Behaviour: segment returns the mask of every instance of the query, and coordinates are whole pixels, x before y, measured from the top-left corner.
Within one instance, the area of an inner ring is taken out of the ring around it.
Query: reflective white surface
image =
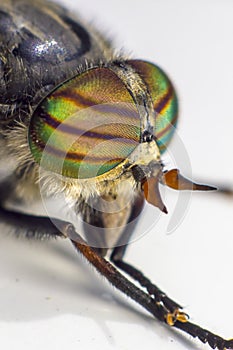
[[[186,146],[192,165],[194,178],[213,183],[233,183],[232,136],[233,129],[232,78],[233,48],[232,44],[233,26],[233,3],[229,0],[208,1],[156,0],[133,1],[81,0],[75,2],[71,0],[64,2],[68,6],[79,9],[86,19],[95,19],[99,27],[115,36],[118,49],[124,47],[136,57],[153,61],[167,71],[177,87],[181,106],[179,134]],[[203,349],[208,347],[160,324],[142,309],[115,290],[80,257],[67,241],[45,242],[28,242],[7,237],[1,226],[0,247],[0,347],[5,350],[24,349],[83,349],[117,349],[121,350],[142,349],[176,350],[187,349]],[[233,313],[232,253],[233,249],[232,218],[233,200],[213,194],[194,194],[187,214],[183,222],[173,234],[165,235],[169,217],[164,218],[143,238],[130,245],[126,259],[136,265],[174,299],[185,306],[193,321],[225,337],[233,337],[232,317]],[[152,216],[156,209],[149,207]],[[170,198],[166,203],[169,209]]]

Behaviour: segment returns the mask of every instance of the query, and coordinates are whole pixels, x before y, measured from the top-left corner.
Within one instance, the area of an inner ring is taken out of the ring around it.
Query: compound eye
[[[137,60],[131,60],[127,62],[135,69],[135,70],[143,80],[147,86],[152,99],[154,109],[155,113],[155,135],[160,152],[162,153],[166,150],[167,146],[172,138],[177,123],[178,111],[178,106],[177,97],[174,88],[172,84],[167,76],[160,68],[153,64],[145,61]]]
[[[93,68],[69,80],[57,88],[41,102],[34,112],[30,122],[28,139],[31,152],[35,160],[45,169],[67,177],[84,179],[91,178],[105,174],[124,162],[140,142],[140,117],[135,104],[129,92],[118,76],[107,68]]]

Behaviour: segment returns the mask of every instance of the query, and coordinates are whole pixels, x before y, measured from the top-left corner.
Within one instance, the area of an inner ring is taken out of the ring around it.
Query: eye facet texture
[[[161,154],[165,151],[173,135],[176,126],[178,114],[178,103],[176,94],[174,88],[166,74],[158,67],[151,63],[139,60],[130,60],[126,62],[128,62],[135,70],[147,85],[150,94],[152,99],[155,113],[155,135]]]
[[[105,174],[125,160],[140,142],[140,117],[132,97],[126,87],[117,75],[107,68],[93,68],[71,79],[60,86],[44,99],[36,109],[31,118],[28,138],[31,151],[34,158],[45,169],[68,177],[81,179],[90,178]]]

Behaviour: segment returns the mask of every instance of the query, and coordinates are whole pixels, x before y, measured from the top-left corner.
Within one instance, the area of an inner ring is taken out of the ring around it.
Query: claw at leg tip
[[[166,323],[170,326],[174,326],[177,320],[178,321],[182,323],[187,323],[189,321],[189,317],[186,313],[182,312],[178,309],[172,313],[168,313],[166,316]]]

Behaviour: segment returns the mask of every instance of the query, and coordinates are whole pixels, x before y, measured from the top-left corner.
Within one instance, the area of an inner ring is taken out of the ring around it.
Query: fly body
[[[15,232],[34,237],[61,237],[69,239],[77,250],[104,276],[116,287],[138,303],[158,319],[170,326],[180,329],[214,348],[221,350],[233,348],[233,340],[228,341],[190,322],[182,307],[170,298],[134,267],[124,262],[124,254],[146,200],[163,213],[168,213],[159,191],[159,185],[167,186],[176,190],[211,191],[213,187],[194,183],[181,175],[178,169],[166,170],[163,161],[163,155],[174,133],[178,116],[178,103],[176,93],[172,83],[164,71],[153,63],[138,59],[134,59],[115,54],[110,42],[99,32],[60,6],[43,0],[3,0],[0,7],[0,154],[7,174],[0,184],[0,219]],[[84,236],[80,235],[74,224],[57,218],[23,214],[19,211],[9,209],[9,204],[20,203],[28,204],[42,197],[54,197],[62,193],[74,215],[82,217]],[[120,269],[143,287],[139,288],[122,274]]]

